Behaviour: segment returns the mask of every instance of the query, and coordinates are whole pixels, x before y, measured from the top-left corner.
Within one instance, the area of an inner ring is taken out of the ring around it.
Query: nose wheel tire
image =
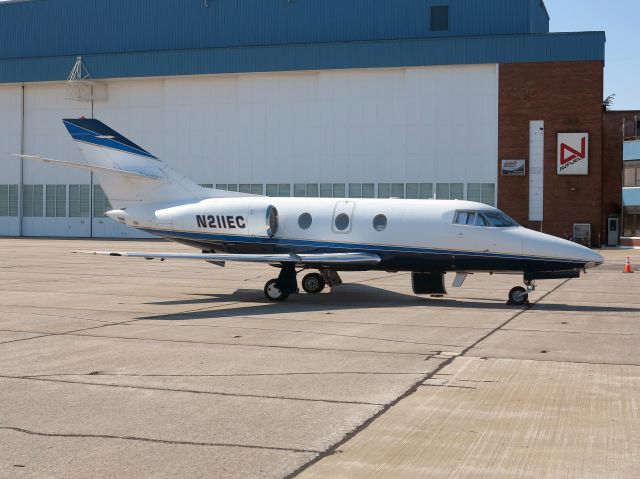
[[[289,295],[282,292],[276,285],[278,279],[270,279],[265,285],[264,289],[264,293],[266,298],[271,301],[278,302],[283,301],[287,299]]]
[[[511,289],[508,296],[509,298],[509,304],[517,305],[519,306],[527,304],[528,300],[528,293],[526,289],[522,287],[518,286]]]
[[[302,280],[302,286],[305,292],[312,294],[317,294],[323,291],[325,287],[326,283],[324,279],[320,274],[316,273],[311,273],[304,276]]]

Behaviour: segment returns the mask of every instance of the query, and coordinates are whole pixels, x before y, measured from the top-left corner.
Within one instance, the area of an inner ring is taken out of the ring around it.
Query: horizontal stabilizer
[[[214,262],[230,261],[256,263],[287,263],[325,265],[374,265],[379,263],[381,259],[378,255],[363,253],[338,253],[316,254],[241,254],[189,253],[161,253],[129,252],[79,251],[74,253],[100,255],[116,257],[127,257],[153,259],[198,260]]]
[[[162,176],[155,175],[141,172],[137,172],[105,167],[94,165],[84,164],[61,160],[46,158],[40,156],[19,154],[11,153],[12,156],[17,156],[26,159],[40,161],[46,163],[80,169],[88,170],[98,172],[116,174],[122,176],[140,179],[155,180],[161,179]]]

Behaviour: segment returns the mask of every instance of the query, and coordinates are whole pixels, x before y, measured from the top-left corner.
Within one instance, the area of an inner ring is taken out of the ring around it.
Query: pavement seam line
[[[0,375],[0,378],[5,379],[24,380],[68,384],[128,389],[139,390],[147,390],[169,392],[176,392],[188,394],[194,394],[224,396],[249,398],[279,400],[310,402],[316,402],[336,404],[374,406],[378,407],[384,405],[381,403],[374,403],[362,401],[347,401],[327,399],[300,398],[292,397],[251,394],[245,394],[184,389],[168,388],[164,388],[149,386],[142,386],[102,383],[58,379],[26,376],[12,376]]]
[[[166,342],[184,344],[221,345],[226,346],[256,348],[291,349],[295,350],[329,352],[341,352],[363,354],[381,354],[411,356],[418,356],[423,357],[431,351],[421,352],[383,351],[327,348],[321,348],[262,344],[223,342],[210,342],[183,340],[148,338],[127,337],[103,335],[77,334],[86,330],[79,330],[81,331],[56,334],[52,334],[49,336],[61,336],[65,335],[83,337],[87,337],[103,339],[115,339],[137,341]]]

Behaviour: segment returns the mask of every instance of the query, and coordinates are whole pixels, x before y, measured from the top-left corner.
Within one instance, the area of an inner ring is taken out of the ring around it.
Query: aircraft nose
[[[581,257],[585,262],[585,268],[591,268],[597,266],[604,263],[604,259],[602,255],[595,251],[591,249],[578,245],[581,249]]]
[[[576,260],[581,263],[584,263],[584,268],[591,268],[599,265],[604,262],[604,258],[597,252],[589,248],[573,242],[564,240],[560,240],[565,242],[566,252],[566,256]]]
[[[525,229],[523,241],[524,250],[542,257],[543,256],[570,259],[578,263],[584,263],[586,267],[592,267],[603,263],[604,259],[599,253],[579,244],[553,236]]]

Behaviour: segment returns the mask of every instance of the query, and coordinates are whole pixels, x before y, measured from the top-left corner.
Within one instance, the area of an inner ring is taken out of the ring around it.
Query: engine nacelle
[[[279,226],[279,221],[278,212],[274,205],[266,204],[254,205],[252,204],[250,209],[249,218],[249,232],[252,236],[272,238],[277,233]]]
[[[181,206],[157,211],[156,216],[159,225],[165,225],[179,230],[198,231],[211,233],[241,235],[272,238],[278,231],[278,213],[276,208],[265,201],[254,200],[247,198],[241,198],[235,199],[225,198],[208,200],[195,204]]]

